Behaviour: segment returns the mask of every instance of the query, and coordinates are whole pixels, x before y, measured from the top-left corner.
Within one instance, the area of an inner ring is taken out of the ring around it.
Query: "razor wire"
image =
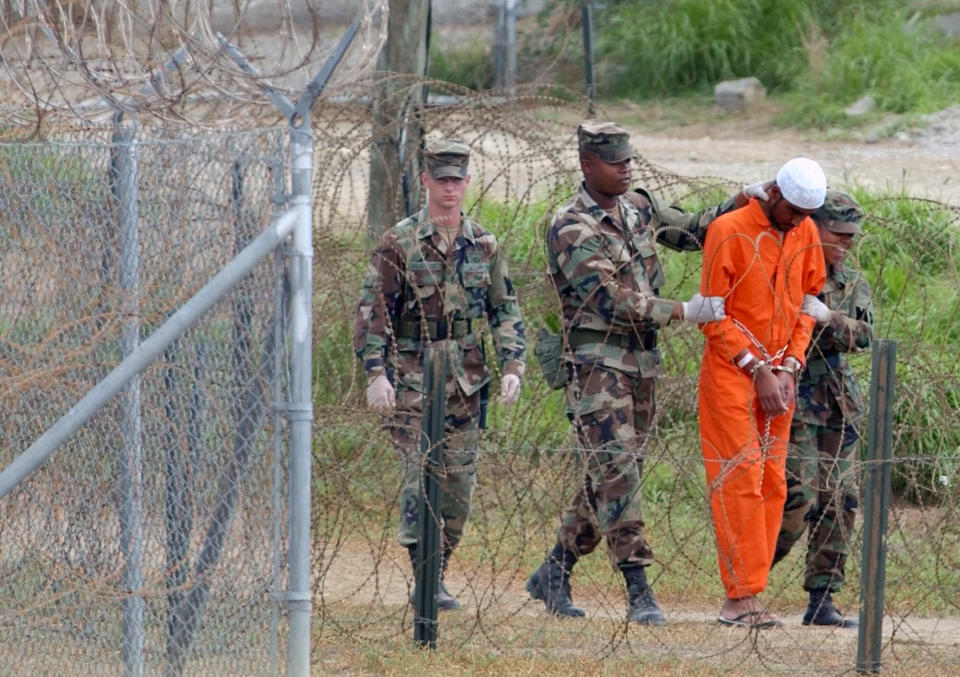
[[[377,661],[412,644],[411,572],[406,553],[394,541],[401,468],[377,415],[364,409],[365,382],[350,345],[353,317],[369,251],[367,201],[388,200],[398,219],[404,215],[402,175],[371,193],[367,179],[372,152],[384,129],[375,126],[368,95],[387,78],[396,97],[426,84],[432,106],[407,110],[431,137],[456,137],[470,145],[472,179],[464,210],[497,236],[508,257],[529,337],[557,320],[558,302],[545,276],[544,231],[551,217],[580,181],[573,131],[587,106],[570,92],[532,87],[480,94],[434,81],[380,74],[333,84],[314,110],[314,483],[313,514],[314,668],[320,672],[379,673]],[[654,629],[626,623],[623,583],[599,551],[578,564],[573,577],[574,600],[588,611],[586,621],[552,619],[524,590],[524,582],[551,547],[561,512],[582,477],[561,394],[543,384],[531,352],[520,402],[509,412],[491,402],[481,448],[473,514],[445,581],[465,609],[440,615],[438,652],[483,652],[506,665],[530,657],[582,660],[626,659],[706,670],[844,673],[855,664],[856,632],[801,627],[803,544],[774,570],[763,601],[786,620],[784,627],[760,632],[717,627],[716,610],[722,598],[696,419],[697,377],[704,339],[693,326],[661,331],[662,374],[658,377],[656,424],[644,447],[643,503],[647,533],[657,554],[650,578],[670,625]],[[183,674],[270,674],[276,596],[284,574],[271,515],[286,499],[272,489],[279,455],[273,444],[276,378],[284,383],[283,367],[269,361],[278,272],[265,264],[250,285],[237,290],[143,375],[144,503],[144,619],[147,672],[158,673],[181,658]],[[956,206],[903,197],[863,200],[869,218],[850,262],[866,271],[876,299],[875,336],[896,339],[899,345],[893,504],[888,535],[884,667],[944,671],[954,668],[958,606],[958,456]],[[117,362],[130,302],[117,286],[119,248],[107,133],[85,130],[60,143],[4,145],[2,202],[8,222],[0,249],[4,430],[8,457],[26,445]],[[115,674],[121,667],[124,552],[119,513],[118,468],[124,434],[119,403],[101,412],[54,459],[0,504],[0,555],[4,567],[1,665],[9,672],[53,674],[82,664],[85,674]],[[137,315],[145,335],[230,257],[241,234],[269,220],[283,163],[283,131],[163,137],[141,142],[141,268]],[[643,160],[641,147],[633,182],[685,206],[710,206],[737,187],[723,178],[678,176]],[[699,280],[701,256],[660,252],[667,272],[666,298],[685,297]],[[852,553],[838,606],[853,614],[858,606],[859,559]],[[203,611],[186,652],[180,639],[192,611]],[[853,359],[862,388],[869,382],[869,358]],[[225,489],[238,486],[233,512],[219,510]],[[220,536],[225,537],[216,567],[202,566]],[[859,526],[849,548],[860,552]]]
[[[216,0],[172,4],[163,0],[101,3],[94,0],[11,0],[0,10],[0,83],[5,93],[0,115],[7,128],[3,136],[21,138],[49,126],[69,122],[106,123],[115,110],[137,111],[142,121],[175,125],[185,120],[217,126],[251,126],[251,116],[257,116],[260,127],[277,123],[276,111],[258,106],[267,100],[259,87],[267,80],[276,91],[289,95],[301,91],[335,48],[329,20],[336,16],[335,33],[339,36],[341,19],[353,18],[361,36],[335,77],[349,81],[370,70],[386,38],[388,0],[364,0],[344,4],[339,13],[319,0],[286,0],[282,2],[223,2]],[[222,47],[224,41],[237,45],[258,69],[254,74],[237,66]]]
[[[669,623],[665,629],[627,624],[624,583],[600,551],[579,561],[571,579],[576,603],[586,608],[588,619],[554,619],[524,589],[525,581],[551,548],[562,510],[582,480],[576,446],[564,412],[563,394],[546,388],[530,350],[536,329],[556,323],[560,307],[546,276],[544,233],[555,210],[572,194],[580,180],[574,131],[586,108],[585,101],[565,91],[533,87],[479,94],[439,82],[382,74],[378,78],[406,79],[410,90],[426,84],[432,104],[413,113],[428,137],[456,138],[471,146],[471,182],[463,211],[497,236],[507,254],[528,332],[528,367],[520,402],[508,411],[491,401],[481,445],[473,515],[444,580],[465,609],[439,615],[437,652],[489,652],[505,665],[531,657],[624,658],[710,670],[843,673],[856,665],[856,630],[802,627],[805,540],[773,569],[763,602],[785,622],[773,630],[718,628],[716,617],[722,596],[697,424],[697,382],[704,338],[694,326],[661,329],[662,372],[657,381],[656,424],[643,449],[643,507],[647,533],[657,557],[649,575]],[[413,577],[406,551],[395,543],[400,465],[378,414],[364,410],[365,378],[353,358],[350,339],[359,291],[372,243],[366,233],[366,201],[390,199],[397,220],[405,216],[400,175],[369,193],[366,178],[372,140],[381,128],[372,124],[361,93],[376,88],[377,78],[337,88],[338,103],[327,101],[314,112],[319,146],[329,159],[316,161],[316,364],[314,588],[322,669],[348,666],[358,650],[387,658],[411,642]],[[875,336],[899,342],[893,478],[895,501],[890,511],[883,658],[885,670],[950,670],[957,666],[949,638],[958,626],[957,567],[960,557],[957,528],[958,410],[956,347],[958,208],[952,205],[903,196],[862,198],[868,219],[847,263],[864,271],[875,298]],[[632,185],[652,190],[669,201],[695,209],[714,205],[740,186],[717,177],[682,177],[648,163],[640,147]],[[666,298],[687,298],[700,280],[701,255],[658,250],[667,272]],[[835,603],[852,618],[858,617],[861,536],[859,523],[850,538],[846,585]],[[863,391],[870,389],[870,353],[850,357]],[[500,382],[487,337],[494,394]],[[859,477],[867,468],[861,456],[854,464]],[[404,180],[418,180],[416,167]],[[865,437],[865,419],[855,424]]]

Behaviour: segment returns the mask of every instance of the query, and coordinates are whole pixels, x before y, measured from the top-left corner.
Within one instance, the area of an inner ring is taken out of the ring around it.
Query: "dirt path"
[[[782,163],[794,156],[805,155],[821,163],[832,186],[848,189],[859,186],[880,192],[905,190],[910,195],[960,204],[960,107],[953,107],[927,117],[927,125],[878,139],[870,130],[846,133],[842,140],[824,140],[825,133],[790,130],[777,127],[771,122],[777,109],[768,107],[748,114],[726,115],[718,112],[712,119],[686,124],[671,124],[653,119],[634,126],[626,123],[633,133],[631,140],[637,151],[654,164],[686,176],[716,176],[743,182],[750,182],[773,176]],[[644,108],[633,104],[610,107],[607,112],[626,120],[644,118]]]
[[[405,607],[413,583],[409,565],[401,548],[390,545],[381,553],[372,553],[365,548],[343,544],[325,566],[319,582],[320,599],[315,601],[332,615],[361,613],[368,618],[387,615]],[[463,603],[463,610],[456,617],[480,614],[514,620],[526,626],[537,622],[548,623],[551,619],[545,614],[541,603],[531,600],[523,587],[529,571],[505,569],[492,576],[486,567],[470,568],[452,565],[447,577],[447,588]],[[960,617],[898,616],[886,614],[883,621],[884,645],[893,638],[899,643],[927,645],[934,647],[957,647],[960,640]],[[775,609],[784,625],[771,631],[771,635],[790,642],[795,648],[807,646],[812,650],[824,642],[856,652],[857,631],[801,626],[802,610],[782,609]],[[716,613],[709,603],[701,604],[688,600],[677,604],[661,602],[673,627],[681,628],[683,636],[693,628],[728,633],[740,630],[720,628],[716,621]],[[616,624],[622,619],[623,599],[610,597],[604,589],[579,580],[576,600],[595,621]]]

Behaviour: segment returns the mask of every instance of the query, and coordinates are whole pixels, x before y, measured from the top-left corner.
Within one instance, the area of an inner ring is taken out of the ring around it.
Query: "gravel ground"
[[[842,140],[825,140],[812,132],[803,132],[775,127],[769,123],[769,115],[727,116],[720,114],[713,121],[663,127],[654,132],[640,132],[632,135],[633,146],[651,162],[680,174],[691,176],[717,176],[747,183],[773,176],[782,163],[794,156],[804,155],[819,161],[824,168],[831,186],[850,189],[859,186],[875,191],[904,191],[909,195],[960,204],[960,106],[953,106],[926,117],[926,125],[877,139],[867,131]]]

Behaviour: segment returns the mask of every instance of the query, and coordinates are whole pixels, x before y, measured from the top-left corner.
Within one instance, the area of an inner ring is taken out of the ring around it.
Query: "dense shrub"
[[[789,110],[780,118],[783,123],[818,126],[850,123],[842,109],[866,94],[875,97],[878,113],[928,113],[956,102],[960,90],[960,42],[946,37],[934,24],[934,10],[913,8],[894,0],[870,2],[803,0],[680,0],[629,2],[608,2],[595,16],[598,49],[595,55],[599,92],[606,97],[650,98],[708,91],[720,80],[756,75],[771,92],[786,94]],[[556,4],[566,7],[569,3],[560,0]]]
[[[434,79],[452,83],[475,90],[489,89],[493,86],[494,74],[494,58],[489,42],[477,36],[469,40],[461,42],[448,41],[432,43],[430,49],[429,76]]]

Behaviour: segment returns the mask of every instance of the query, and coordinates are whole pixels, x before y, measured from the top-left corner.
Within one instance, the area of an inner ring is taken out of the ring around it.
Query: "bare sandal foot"
[[[767,611],[760,601],[754,596],[737,599],[729,598],[725,600],[717,617],[718,622],[725,625],[743,627],[769,628],[782,625],[781,621],[773,614]]]

